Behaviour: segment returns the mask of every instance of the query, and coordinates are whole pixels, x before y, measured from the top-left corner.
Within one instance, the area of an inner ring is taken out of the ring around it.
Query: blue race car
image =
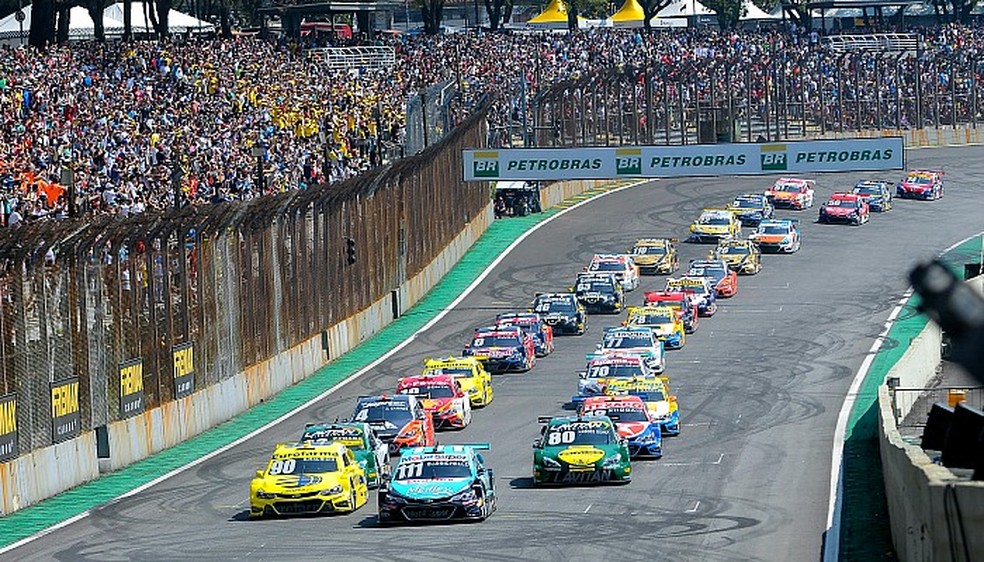
[[[522,330],[533,338],[536,356],[543,357],[550,354],[554,349],[553,332],[553,328],[545,323],[541,316],[538,313],[532,312],[530,313],[516,313],[500,314],[496,316],[496,326],[519,326]]]
[[[774,207],[763,193],[745,193],[737,196],[726,208],[735,213],[737,217],[743,226],[755,227],[763,220],[772,218],[774,214]]]
[[[486,467],[485,462],[479,451],[490,449],[489,444],[469,444],[465,445],[442,445],[430,447],[421,447],[405,450],[390,477],[386,478],[378,493],[378,523],[383,524],[396,522],[443,521],[454,519],[486,520],[496,510],[496,494],[492,469]]]
[[[501,373],[509,371],[527,372],[535,365],[536,359],[535,346],[533,337],[518,326],[492,326],[494,327],[476,328],[471,342],[466,345],[462,353],[463,356],[472,356],[479,360],[490,373]]]
[[[643,456],[657,458],[662,457],[662,435],[660,422],[653,417],[644,401],[639,397],[632,395],[623,396],[596,396],[587,398],[581,406],[579,412],[583,417],[606,416],[615,422],[619,436],[626,439],[631,459]]]
[[[878,181],[862,180],[855,185],[852,191],[853,194],[859,195],[868,203],[870,211],[875,212],[886,212],[892,209],[894,197],[889,182]]]

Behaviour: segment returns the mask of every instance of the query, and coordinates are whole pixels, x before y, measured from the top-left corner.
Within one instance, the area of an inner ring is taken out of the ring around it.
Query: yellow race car
[[[460,357],[448,356],[442,359],[427,358],[424,362],[423,376],[445,374],[450,375],[457,380],[462,390],[469,398],[472,407],[480,408],[488,405],[493,399],[492,377],[484,368],[481,362],[474,357]]]
[[[720,260],[726,262],[729,268],[739,274],[755,275],[762,269],[761,252],[756,244],[747,240],[721,240],[715,249],[710,252],[709,259],[714,260]]]
[[[642,398],[653,418],[659,422],[662,434],[668,436],[680,435],[681,427],[676,396],[669,395],[669,377],[665,376],[658,377],[637,377],[629,379],[616,379],[609,382],[604,389],[605,395],[614,396],[634,395]]]
[[[645,306],[641,307],[629,307],[628,316],[624,324],[628,326],[642,326],[651,328],[667,349],[680,349],[686,344],[686,335],[682,319],[673,308],[666,306]]]
[[[288,443],[278,444],[266,468],[257,471],[250,484],[250,517],[342,512],[353,512],[368,501],[368,488],[365,472],[348,448],[337,442],[319,442],[305,441],[298,443]]]
[[[651,275],[664,274],[670,274],[679,269],[679,260],[675,244],[678,240],[667,238],[638,239],[630,253],[641,274]]]
[[[725,240],[740,238],[741,230],[741,223],[733,211],[726,209],[709,209],[704,209],[698,219],[691,224],[691,240],[695,242],[701,242]]]

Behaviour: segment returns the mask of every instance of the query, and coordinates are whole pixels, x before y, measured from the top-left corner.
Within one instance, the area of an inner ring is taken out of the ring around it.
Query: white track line
[[[627,185],[597,194],[560,211],[537,224],[522,234],[513,242],[447,307],[443,309],[433,318],[408,338],[365,367],[298,407],[234,441],[102,504],[0,549],[0,554],[4,554],[87,517],[95,510],[140,493],[187,470],[215,457],[247,441],[279,424],[303,410],[326,398],[357,378],[373,369],[407,346],[419,336],[431,328],[459,304],[521,243],[540,228],[561,216],[581,206],[606,196],[638,185],[657,180],[648,179],[637,181]]]
[[[823,562],[836,562],[839,558],[843,487],[843,454],[846,437],[847,423],[857,398],[858,389],[866,377],[875,357],[881,348],[889,331],[912,294],[911,287],[904,294],[890,314],[884,325],[883,330],[875,340],[851,383],[839,414],[835,430],[831,462],[831,474],[828,503],[828,510],[825,537],[823,543]],[[964,243],[984,233],[979,233],[968,237],[952,245],[938,255],[943,255]]]

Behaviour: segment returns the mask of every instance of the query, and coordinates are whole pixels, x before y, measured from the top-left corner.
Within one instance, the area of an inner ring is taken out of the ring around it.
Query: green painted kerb
[[[909,344],[926,326],[927,317],[917,312],[919,301],[917,296],[912,296],[907,302],[891,327],[881,348],[874,358],[866,377],[859,389],[857,398],[849,417],[845,436],[840,555],[840,560],[896,560],[892,542],[878,440],[877,388],[882,384],[888,372],[902,356]],[[963,264],[979,262],[982,241],[980,236],[975,236],[942,255],[941,260],[950,266],[958,277],[963,278]]]
[[[306,379],[232,419],[180,444],[112,473],[21,510],[0,519],[0,547],[9,545],[100,505],[195,460],[240,438],[298,407],[371,363],[416,332],[461,294],[508,246],[529,229],[571,205],[568,200],[543,213],[494,221],[483,235],[441,281],[420,301],[403,316],[351,351],[328,364]],[[626,185],[630,182],[618,182],[587,190],[576,199],[583,200]]]

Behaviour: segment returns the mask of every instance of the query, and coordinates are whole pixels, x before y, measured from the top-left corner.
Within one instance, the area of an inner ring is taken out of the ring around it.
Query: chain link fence
[[[416,155],[342,183],[245,201],[126,217],[95,216],[84,220],[42,221],[0,230],[0,397],[15,395],[18,450],[24,452],[154,407],[227,378],[308,339],[384,297],[426,267],[490,201],[487,184],[462,182],[461,150],[482,145],[487,136],[486,101],[466,122]],[[349,257],[347,239],[353,239],[356,253]]]

